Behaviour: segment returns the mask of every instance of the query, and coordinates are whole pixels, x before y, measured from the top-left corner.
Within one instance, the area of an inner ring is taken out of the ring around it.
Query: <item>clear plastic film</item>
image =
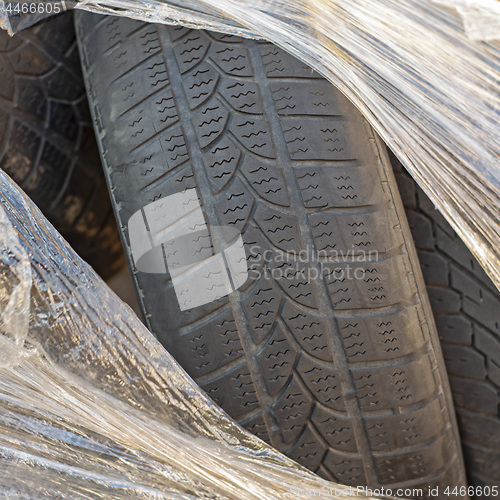
[[[494,41],[482,42],[474,41],[500,38],[498,17],[500,2],[496,0],[193,0],[186,1],[170,0],[83,0],[76,3],[63,3],[64,8],[78,7],[97,12],[117,14],[153,22],[178,23],[191,27],[200,27],[247,36],[266,38],[310,65],[342,90],[361,111],[414,177],[472,251],[496,285],[500,288],[500,218],[499,214],[500,182],[500,44]],[[30,14],[10,14],[3,10],[4,27],[13,31],[30,24]],[[457,11],[464,15],[464,24]]]
[[[242,429],[204,394],[154,338],[129,307],[118,299],[88,265],[81,260],[38,210],[4,173],[0,170],[0,495],[9,498],[104,498],[248,499],[327,498],[365,497],[361,492],[328,482],[309,472]]]
[[[462,18],[465,30],[469,38],[473,40],[481,41],[500,40],[500,0],[435,0],[433,2],[456,9]]]

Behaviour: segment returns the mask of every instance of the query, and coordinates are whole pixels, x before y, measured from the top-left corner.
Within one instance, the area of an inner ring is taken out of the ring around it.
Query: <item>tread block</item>
[[[450,375],[456,375],[461,377],[482,380],[486,377],[487,373],[485,363],[485,358],[481,354],[466,346],[460,346],[443,344],[442,348],[445,361],[447,364],[447,370]]]
[[[375,462],[377,469],[380,482],[384,485],[392,483],[398,477],[404,474],[408,481],[422,477],[434,475],[438,471],[443,468],[443,464],[448,464],[453,454],[453,450],[449,448],[447,441],[447,432],[441,436],[431,441],[425,449],[418,448],[415,450],[401,452],[392,456],[377,456]]]
[[[23,76],[40,77],[49,71],[53,66],[53,62],[40,49],[35,46],[33,46],[30,52],[24,51],[19,51],[14,54],[10,54],[7,56],[13,71]]]
[[[174,44],[174,50],[178,66],[181,73],[184,74],[189,71],[198,66],[203,62],[212,43],[205,33],[199,30],[191,30],[178,41]]]
[[[304,465],[304,466],[313,471],[317,469],[321,463],[324,455],[326,451],[326,447],[323,449],[317,445],[317,438],[313,430],[308,425],[295,445],[288,451],[288,455],[293,459]]]
[[[418,351],[422,349],[427,340],[424,334],[408,339],[407,333],[413,325],[420,322],[416,309],[410,309],[403,314],[397,314],[367,318],[343,318],[338,320],[340,331],[348,358],[350,363],[396,359]]]
[[[278,212],[263,204],[259,204],[254,215],[254,219],[262,230],[265,236],[271,243],[275,247],[284,252],[293,252],[297,254],[302,250],[302,243],[298,231],[296,219],[293,215]],[[275,258],[275,265],[280,259]],[[287,256],[283,254],[283,257]]]
[[[445,228],[436,225],[435,229],[436,235],[437,249],[450,259],[459,265],[463,269],[472,273],[476,279],[498,296],[499,292],[486,274],[480,265],[460,238],[446,222]],[[435,216],[440,221],[443,217],[439,214]],[[443,222],[440,223],[444,226]]]
[[[336,370],[327,368],[306,356],[302,356],[297,367],[297,373],[299,374],[311,393],[317,400],[319,404],[337,411],[346,411],[345,402],[342,396],[342,389],[341,385],[343,378],[341,374]]]
[[[246,151],[258,157],[267,158],[276,158],[275,148],[268,122],[261,117],[234,116],[229,128],[234,137],[236,138]]]
[[[122,70],[129,71],[131,63],[134,59],[142,59],[145,55],[144,49],[149,50],[149,45],[148,41],[155,32],[154,27],[128,18],[126,22],[118,21],[111,17],[105,22],[92,32],[92,38],[96,44],[86,45],[89,60],[96,60],[102,53],[103,59],[107,59]],[[123,41],[132,35],[133,39],[137,38],[138,43],[133,45],[134,48],[130,47],[133,53],[121,55],[125,50],[117,50],[122,47]]]
[[[492,384],[485,381],[473,381],[455,377],[450,375],[450,382],[454,397],[455,406],[459,408],[480,412],[491,415],[498,415],[498,390]]]
[[[253,76],[252,69],[249,60],[249,56],[246,48],[240,44],[233,44],[229,45],[223,44],[215,44],[210,54],[213,61],[226,75],[237,77],[248,77]]]
[[[208,101],[214,94],[220,79],[220,76],[214,68],[207,63],[202,63],[196,70],[185,79],[183,81],[183,88],[192,110],[197,108]],[[206,108],[206,112],[211,108]]]
[[[192,121],[198,138],[198,142],[201,148],[205,148],[212,144],[224,134],[225,128],[229,118],[229,113],[227,109],[214,102],[210,105],[212,106],[197,111],[193,114]]]
[[[294,443],[302,433],[306,426],[313,403],[310,396],[302,390],[295,377],[293,377],[287,388],[275,403],[274,406],[275,415],[280,425],[282,435],[285,443],[290,444]]]
[[[256,158],[251,156],[245,156],[241,168],[243,174],[252,187],[262,199],[279,206],[288,207],[290,203],[283,176],[282,170],[277,167],[272,163],[264,160],[260,158]]]
[[[244,427],[250,432],[259,438],[266,442],[270,443],[269,433],[268,435],[267,427],[263,418],[261,414],[258,414],[251,419],[252,420],[244,422]]]
[[[312,308],[316,308],[317,304],[314,286],[314,280],[318,273],[309,267],[306,263],[295,260],[284,260],[283,254],[277,253],[272,255],[270,260],[266,269],[266,276],[268,276],[276,282],[287,297],[292,300],[297,304]]]
[[[368,309],[399,304],[408,306],[412,302],[411,290],[401,285],[400,277],[405,275],[405,263],[401,256],[397,256],[378,262],[329,263],[321,267],[325,278],[333,307],[338,310],[359,309]]]
[[[240,37],[226,33],[218,32],[206,32],[207,36],[212,39],[216,41],[221,42],[225,44],[241,44],[242,40],[241,37]]]
[[[496,416],[480,414],[474,411],[470,411],[462,409],[457,409],[457,417],[459,421],[462,436],[465,442],[496,450],[497,455],[500,456],[500,423]]]
[[[307,116],[301,118],[300,125],[294,118],[282,118],[281,125],[291,160],[348,160],[356,158],[347,139],[347,131],[341,121],[330,118],[321,119]],[[288,104],[283,104],[281,108],[277,108],[279,112],[284,112]]]
[[[335,168],[319,166],[318,167],[300,166],[294,168],[302,198],[306,207],[311,209],[359,206],[361,199],[365,205],[375,205],[382,201],[382,191],[373,189],[374,183],[378,182],[377,172],[373,169],[359,166],[353,167],[339,167]]]
[[[407,214],[410,229],[415,239],[417,248],[420,249],[433,250],[435,246],[435,241],[432,229],[432,225],[426,216],[418,212],[409,211]]]
[[[351,257],[354,261],[369,260],[377,260],[380,253],[386,252],[401,244],[391,227],[390,221],[382,219],[371,212],[360,214],[340,214],[334,217],[326,213],[321,212],[310,214],[309,218],[319,257],[326,257],[337,258],[341,261],[349,261]]]
[[[403,171],[402,167],[400,169],[395,166],[398,161],[390,151],[389,154],[390,158],[393,165],[395,175],[399,190],[406,212],[417,209],[417,187],[415,181],[410,177],[406,171]]]
[[[222,374],[216,381],[200,385],[214,401],[223,408],[230,408],[231,413],[235,419],[240,418],[246,414],[259,408],[259,404],[256,391],[248,367],[245,365]]]
[[[125,142],[133,153],[136,149],[144,150],[143,146],[149,144],[151,138],[162,132],[168,135],[165,131],[178,122],[179,120],[177,112],[170,89],[165,89],[159,96],[144,107],[140,107],[131,114],[131,122],[126,122],[119,119],[111,140],[116,140]],[[152,112],[156,117],[155,121],[148,119],[148,115]]]
[[[464,313],[472,317],[478,322],[485,326],[497,336],[500,336],[500,311],[498,304],[499,293],[493,293],[476,280],[469,276],[464,272],[459,270],[457,266],[451,265],[451,279],[452,285],[455,289],[463,294],[463,298],[462,305]],[[500,360],[500,358],[495,359]]]
[[[224,138],[211,148],[206,151],[203,157],[203,161],[212,186],[212,191],[215,194],[225,188],[232,179],[241,157],[241,151],[236,147],[232,141],[227,138]],[[237,194],[236,197],[243,196],[243,194]]]
[[[288,340],[281,327],[278,325],[274,328],[274,332],[269,339],[264,348],[259,355],[259,361],[266,379],[270,394],[274,396],[281,392],[291,376],[295,362],[293,355],[295,350]]]
[[[433,252],[419,251],[418,255],[425,281],[428,286],[432,285],[445,286],[449,285],[448,273],[449,275],[447,259]]]
[[[446,342],[458,344],[470,345],[472,342],[472,323],[462,316],[450,314],[440,314],[435,316],[436,325],[442,342]]]
[[[17,90],[19,94],[18,98],[19,102],[18,107],[25,112],[31,114],[39,120],[44,122],[49,110],[49,104],[44,91],[40,83],[35,80],[23,80],[16,83]]]
[[[308,313],[290,301],[286,301],[283,309],[281,315],[291,334],[295,340],[305,352],[309,353],[313,357],[325,361],[333,361],[329,347],[327,334],[324,323],[321,317]]]
[[[0,53],[0,77],[2,82],[2,86],[0,88],[0,96],[10,101],[14,99],[16,88],[15,74],[11,70],[10,64],[7,59],[4,55]],[[0,44],[5,43],[3,36],[0,40]]]
[[[308,115],[312,112],[317,116],[325,115],[330,117],[343,114],[338,104],[339,96],[330,84],[326,82],[317,83],[312,87],[306,82],[276,82],[272,81],[270,85],[272,95],[276,105],[278,113],[286,116],[301,115]]]
[[[281,297],[279,292],[271,281],[261,278],[256,285],[247,296],[243,306],[247,313],[247,317],[252,328],[252,335],[256,344],[260,345],[270,332],[276,325],[278,312],[281,302]]]
[[[334,216],[326,212],[320,212],[309,215],[312,232],[316,244],[318,257],[326,257],[337,258],[341,261],[348,261],[352,259],[359,261],[364,260],[377,260],[379,255],[400,245],[401,241],[394,233],[389,220],[378,217],[376,213],[369,212],[360,214],[341,214]]]
[[[459,293],[449,288],[428,287],[428,293],[432,308],[435,313],[459,313],[461,308],[460,297]]]
[[[239,178],[235,178],[222,194],[217,199],[217,208],[220,219],[223,223],[232,229],[236,230],[241,234],[248,224],[254,205],[254,200]]]
[[[365,412],[376,411],[384,409],[396,409],[414,405],[426,400],[434,395],[438,389],[432,371],[432,362],[427,354],[414,361],[404,364],[395,364],[391,366],[379,368],[369,368],[351,367],[351,372],[354,380],[361,409]]]
[[[496,361],[500,360],[500,339],[487,330],[481,327],[476,325],[475,330],[474,346],[484,355]]]
[[[187,331],[176,341],[183,344],[182,354],[178,357],[178,361],[183,364],[191,364],[190,375],[194,377],[202,376],[212,371],[214,364],[221,367],[233,361],[244,356],[243,348],[240,341],[238,331],[231,310],[226,308],[222,313],[215,316],[215,321],[192,328]]]
[[[320,432],[326,441],[330,449],[355,453],[357,452],[357,447],[355,439],[355,435],[350,420],[345,416],[343,416],[337,412],[333,412],[322,406],[316,405],[311,416],[311,421]]]
[[[370,445],[373,451],[380,452],[411,447],[415,442],[428,441],[440,435],[444,430],[446,423],[443,417],[441,403],[437,397],[430,404],[412,411],[401,414],[397,414],[389,418],[365,415],[364,422],[370,441]],[[428,425],[429,420],[433,422],[433,425]]]
[[[329,449],[323,461],[324,467],[329,471],[336,481],[342,484],[354,486],[361,484],[366,484],[366,479],[362,460],[358,456],[351,454],[345,454]]]
[[[263,115],[261,94],[258,85],[253,82],[236,79],[225,78],[220,89],[220,94],[235,111],[242,113],[257,115]]]
[[[318,79],[323,79],[320,75],[314,71],[309,67],[278,47],[268,43],[259,43],[259,49],[265,69],[267,78],[295,78]]]
[[[265,273],[266,257],[270,253],[270,248],[268,244],[257,229],[251,226],[247,225],[245,230],[242,234],[245,251],[247,258],[247,264],[249,276],[248,287],[244,286],[239,290],[243,292],[260,279],[266,279],[266,277],[262,274]],[[245,292],[245,297],[249,297],[253,293],[251,289]],[[269,288],[268,286],[264,286],[265,289]],[[249,301],[250,305],[254,302],[250,302],[251,298]]]
[[[464,450],[464,454],[467,458],[468,463],[473,467],[473,470],[481,471],[483,478],[495,478],[497,474],[497,465],[500,458],[500,452],[497,450],[483,448],[475,446],[472,444],[467,444]],[[489,484],[499,484],[493,482]],[[489,498],[494,498],[494,494]],[[480,495],[476,496],[480,498]]]

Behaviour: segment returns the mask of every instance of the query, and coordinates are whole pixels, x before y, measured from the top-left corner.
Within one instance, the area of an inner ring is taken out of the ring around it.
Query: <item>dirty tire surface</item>
[[[500,486],[500,293],[462,241],[432,203],[395,158],[391,158],[417,250],[435,319],[449,376],[462,440],[462,445],[470,484],[476,486]]]
[[[33,200],[82,258],[89,262],[101,276],[108,278],[124,265],[123,254],[92,127],[80,65],[72,14],[66,13],[10,37],[5,30],[0,30],[0,166]]]
[[[383,146],[356,110],[325,80],[275,46],[221,34],[142,23],[127,19],[80,14],[76,22],[87,89],[110,190],[147,325],[194,379],[219,404],[244,427],[321,476],[346,484],[395,487],[464,485],[464,475],[450,395],[431,312],[395,180]],[[234,227],[242,234],[251,278],[238,291],[203,306],[181,312],[169,274],[138,273],[132,261],[127,224],[131,216],[146,205],[188,189],[196,189],[207,225]],[[310,255],[296,265],[290,256],[306,249]],[[344,254],[346,260],[324,266],[323,260]],[[361,270],[361,279],[348,275],[347,267]]]

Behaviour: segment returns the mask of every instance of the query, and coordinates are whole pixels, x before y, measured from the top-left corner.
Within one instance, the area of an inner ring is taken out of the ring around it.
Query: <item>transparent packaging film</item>
[[[453,9],[456,9],[462,18],[464,28],[468,36],[471,40],[484,41],[500,40],[500,0],[434,0],[435,3],[446,6]]]

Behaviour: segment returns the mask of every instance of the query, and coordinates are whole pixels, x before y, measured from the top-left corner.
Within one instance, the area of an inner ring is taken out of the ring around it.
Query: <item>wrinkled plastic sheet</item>
[[[500,40],[500,0],[434,0],[436,3],[456,9],[462,18],[465,30],[469,38],[473,40],[481,41]]]
[[[25,195],[0,169],[0,497],[11,498],[94,499],[147,498],[218,499],[329,498],[366,497],[364,493],[323,480],[276,451],[241,428],[205,395],[155,339],[138,318],[76,254]]]
[[[116,14],[152,22],[180,24],[196,28],[204,28],[246,36],[266,38],[301,59],[329,79],[357,106],[406,167],[464,241],[495,283],[500,289],[500,137],[498,124],[500,120],[500,46],[498,42],[478,42],[500,38],[499,0],[143,0],[84,0],[76,3],[64,3],[65,8],[77,7],[96,12]],[[12,32],[24,28],[40,18],[40,14],[10,15],[4,9],[3,26]]]

